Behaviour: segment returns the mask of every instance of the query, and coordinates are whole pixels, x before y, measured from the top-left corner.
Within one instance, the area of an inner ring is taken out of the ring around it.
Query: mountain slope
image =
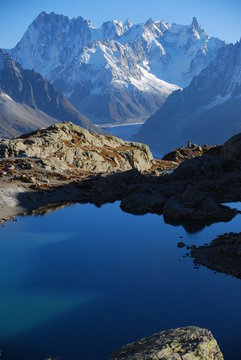
[[[46,78],[60,91],[83,113],[99,123],[138,121],[144,120],[156,111],[164,102],[170,93],[180,87],[187,86],[193,77],[197,74],[213,60],[219,48],[225,44],[221,41],[208,36],[200,26],[195,17],[191,25],[187,26],[168,24],[163,21],[155,22],[150,19],[144,24],[133,25],[130,20],[125,22],[117,21],[110,21],[103,24],[99,29],[95,29],[92,24],[81,17],[73,19],[53,13],[47,14],[43,11],[29,27],[21,40],[10,53],[24,68],[36,70]]]
[[[52,118],[46,114],[36,109],[34,109],[24,104],[17,103],[6,94],[1,92],[0,93],[0,138],[11,138],[15,136],[19,136],[25,133],[31,132],[33,130],[39,128],[43,128],[52,124],[56,123],[56,119]]]
[[[148,143],[153,147],[165,150],[186,144],[188,139],[199,144],[207,143],[211,144],[222,143],[231,136],[241,131],[241,41],[233,45],[227,45],[220,50],[215,60],[196,77],[192,81],[190,86],[181,91],[177,91],[170,95],[163,107],[147,120],[140,130],[137,138]]]
[[[45,119],[48,119],[48,122],[42,125],[52,124],[55,118],[55,122],[60,121],[71,121],[94,132],[98,132],[98,130],[87,118],[80,114],[68,100],[61,94],[54,89],[52,85],[39,74],[32,70],[25,70],[6,53],[0,49],[0,90],[11,98],[16,103],[27,105],[30,108],[46,113]],[[39,112],[35,111],[30,114],[37,116],[36,125],[40,119],[44,119],[42,113],[39,120],[38,117]],[[0,121],[7,121],[7,112],[5,112],[5,116]],[[28,111],[26,105],[24,112]]]

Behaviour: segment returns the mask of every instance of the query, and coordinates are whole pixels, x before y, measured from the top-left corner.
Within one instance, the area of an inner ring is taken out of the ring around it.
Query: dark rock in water
[[[194,259],[194,263],[205,266],[213,270],[231,275],[241,279],[241,233],[231,233],[225,234],[219,236],[208,245],[201,246],[197,248],[193,248],[191,251],[191,254]]]
[[[157,191],[153,191],[150,195],[150,193],[146,193],[145,186],[143,186],[143,192],[139,191],[139,192],[132,193],[131,195],[124,197],[124,198],[121,203],[121,209],[127,212],[132,212],[132,213],[140,215],[145,214],[148,212],[153,213],[161,213],[166,199]]]
[[[210,331],[196,327],[184,327],[165,331],[137,341],[127,345],[114,353],[109,360],[149,360],[153,359],[158,360],[223,360],[223,356],[216,341]]]
[[[219,221],[226,221],[231,220],[236,213],[236,210],[231,209],[228,207],[219,204],[212,199],[207,197],[197,188],[188,184],[184,192],[181,196],[171,197],[165,204],[163,208],[163,215],[166,222],[173,223],[181,223],[195,221],[201,221],[209,219],[214,222]]]
[[[167,221],[170,219],[174,220],[173,221],[191,217],[193,212],[193,210],[189,208],[185,208],[178,200],[176,197],[171,197],[165,204],[163,209],[163,213],[164,217]]]
[[[185,247],[185,243],[183,242],[178,242],[177,246],[179,247],[177,248],[181,248]]]

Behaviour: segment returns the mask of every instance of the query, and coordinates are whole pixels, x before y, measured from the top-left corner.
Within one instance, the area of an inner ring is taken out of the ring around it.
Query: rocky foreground
[[[142,174],[158,174],[175,168],[178,164],[171,162],[154,160],[148,146],[143,144],[126,142],[113,136],[104,136],[93,134],[86,130],[71,123],[65,123],[56,125],[10,140],[1,140],[0,145],[0,219],[19,214],[25,214],[43,207],[49,208],[64,202],[84,202],[103,203],[109,201],[114,201],[123,197],[126,192],[128,185],[135,184],[142,182]]]
[[[137,341],[127,345],[117,351],[111,356],[110,360],[148,360],[152,359],[159,360],[223,360],[223,356],[216,341],[210,331],[196,327],[184,327],[186,328],[181,328],[165,331]]]

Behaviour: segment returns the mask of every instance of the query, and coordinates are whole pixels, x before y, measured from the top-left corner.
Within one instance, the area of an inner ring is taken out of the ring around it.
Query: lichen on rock
[[[21,157],[42,159],[43,168],[59,172],[65,172],[84,171],[92,173],[109,173],[119,171],[126,171],[134,168],[140,171],[145,171],[150,169],[155,162],[148,146],[143,144],[132,142],[126,142],[116,137],[92,134],[87,130],[75,125],[71,123],[60,123],[52,126],[46,129],[42,129],[11,140],[4,140],[0,142],[0,157],[3,158]]]
[[[180,328],[164,331],[142,339],[127,345],[114,353],[109,360],[223,360],[223,356],[215,339],[210,331],[197,327],[183,327],[185,328]]]

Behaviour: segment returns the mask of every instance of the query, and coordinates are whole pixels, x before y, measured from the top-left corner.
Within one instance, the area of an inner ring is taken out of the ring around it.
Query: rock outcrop
[[[23,159],[29,159],[36,167],[40,167],[45,171],[52,171],[63,174],[68,174],[72,173],[76,175],[79,173],[93,174],[102,173],[111,173],[119,171],[126,171],[134,168],[140,171],[150,170],[155,162],[148,146],[140,143],[126,142],[113,136],[104,136],[92,134],[87,130],[70,123],[54,125],[46,129],[39,130],[11,140],[2,140],[0,143],[0,157],[11,160],[12,158]]]
[[[220,155],[221,151],[221,147],[220,145],[212,146],[207,145],[201,146],[199,146],[195,144],[190,144],[186,147],[183,146],[172,151],[165,155],[162,159],[165,160],[172,161],[180,163],[186,160],[190,159],[207,154],[215,155]]]
[[[223,360],[223,356],[216,341],[210,331],[196,327],[186,327],[165,331],[137,341],[127,345],[114,353],[109,360],[148,360],[152,359],[159,360]]]

